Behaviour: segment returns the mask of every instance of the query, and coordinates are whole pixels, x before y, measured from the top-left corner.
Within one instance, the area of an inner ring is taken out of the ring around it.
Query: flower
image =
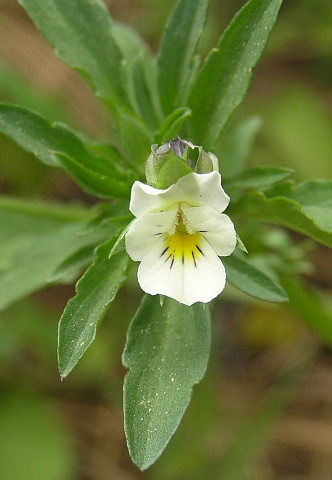
[[[129,227],[125,237],[126,249],[132,260],[141,262],[138,269],[138,281],[143,291],[152,295],[161,294],[172,298],[186,305],[191,305],[197,302],[208,302],[214,298],[224,289],[226,278],[225,268],[218,256],[228,256],[234,251],[236,244],[236,233],[232,222],[228,216],[222,213],[226,208],[230,200],[221,186],[221,178],[217,170],[206,174],[188,173],[164,191],[136,181],[132,188],[130,210],[136,218]]]

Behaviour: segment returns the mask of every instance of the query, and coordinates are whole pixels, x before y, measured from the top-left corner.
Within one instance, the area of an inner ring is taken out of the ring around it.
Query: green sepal
[[[186,161],[176,155],[172,152],[169,152],[167,159],[160,169],[158,181],[156,188],[165,189],[176,183],[181,177],[188,174],[192,172],[192,170]]]

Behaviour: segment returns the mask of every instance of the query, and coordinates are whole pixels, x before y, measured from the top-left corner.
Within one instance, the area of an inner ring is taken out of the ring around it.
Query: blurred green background
[[[120,360],[128,324],[140,300],[134,273],[101,326],[97,339],[75,370],[64,382],[60,382],[56,366],[56,335],[57,321],[66,302],[74,293],[74,286],[52,286],[0,313],[0,478],[6,480],[129,480],[133,479],[174,480],[180,479],[275,480],[330,480],[332,475],[332,360],[330,349],[319,341],[305,325],[321,309],[332,318],[332,259],[329,250],[311,244],[301,248],[303,240],[298,234],[291,239],[301,251],[299,257],[305,288],[293,289],[294,308],[254,301],[228,288],[214,306],[213,325],[213,351],[206,379],[195,388],[193,400],[178,431],[160,460],[148,472],[140,473],[131,463],[126,450],[122,424],[122,380],[125,372]],[[279,165],[294,168],[296,180],[332,177],[332,4],[330,0],[286,0],[264,56],[257,68],[246,100],[234,116],[221,142],[220,151],[234,125],[249,117],[257,117],[257,136],[247,159],[250,165]],[[77,75],[57,60],[15,0],[0,0],[0,100],[19,104],[38,111],[51,120],[61,120],[97,139],[111,139],[110,124],[105,112]],[[95,199],[85,196],[61,171],[49,170],[1,135],[0,140],[0,191],[4,196],[93,203]],[[129,24],[140,32],[155,53],[166,20],[175,2],[146,0],[108,0],[107,4],[114,19]],[[210,16],[199,50],[204,54],[215,44],[221,32],[244,2],[237,0],[211,0]],[[270,249],[276,236],[289,248],[288,237],[278,230],[262,231]],[[308,261],[302,258],[303,249],[308,251]]]

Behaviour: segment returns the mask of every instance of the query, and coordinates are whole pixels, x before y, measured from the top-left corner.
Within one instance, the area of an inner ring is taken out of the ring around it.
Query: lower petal
[[[197,302],[207,303],[217,296],[223,289],[225,285],[226,277],[224,266],[216,254],[205,239],[201,235],[199,249],[194,253],[192,258],[187,257],[183,258],[177,257],[173,258],[163,255],[162,245],[159,243],[154,245],[142,260],[138,270],[138,280],[142,289],[151,295],[160,294],[170,297],[186,305],[191,305]]]

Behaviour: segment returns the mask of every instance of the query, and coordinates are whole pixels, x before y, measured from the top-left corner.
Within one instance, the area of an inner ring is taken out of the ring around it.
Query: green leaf
[[[95,156],[95,165],[87,166],[67,155],[62,153],[54,153],[54,155],[57,159],[58,164],[62,166],[68,174],[83,191],[91,195],[101,198],[111,199],[115,197],[129,198],[130,190],[135,178],[134,175],[130,178],[128,174],[128,179],[122,180],[117,177],[118,173],[116,169],[105,168],[105,164],[102,164],[101,168],[98,168],[98,158]]]
[[[278,182],[287,178],[293,173],[293,170],[288,168],[280,167],[258,166],[260,167],[253,167],[245,170],[241,173],[225,180],[223,182],[226,191],[244,189],[256,189],[270,186],[277,182]]]
[[[137,112],[141,118],[142,118],[152,131],[156,130],[161,122],[162,116],[160,102],[157,89],[157,80],[156,76],[157,74],[155,61],[144,55],[140,55],[133,67],[133,80],[134,84],[133,86],[137,107]]]
[[[161,109],[157,92],[156,64],[147,45],[135,30],[125,25],[115,23],[113,29],[113,34],[118,44],[127,64],[128,76],[128,86],[131,104],[136,114],[146,122],[152,130],[156,129],[161,119]]]
[[[63,124],[59,123],[52,124],[38,114],[17,106],[12,105],[0,104],[0,131],[16,142],[19,146],[35,155],[41,162],[47,165],[64,168],[71,177],[88,193],[102,197],[110,198],[114,196],[127,196],[134,178],[130,171],[125,172],[122,165],[123,161],[118,151],[114,148],[109,146],[106,158],[92,154],[85,146],[78,135]]]
[[[59,322],[58,341],[58,356],[59,372],[62,378],[66,377],[74,367],[95,338],[97,328],[106,313],[108,308],[115,297],[117,292],[124,282],[127,276],[130,262],[129,258],[126,252],[122,252],[115,255],[108,259],[109,252],[114,242],[114,238],[112,238],[97,248],[95,261],[84,274],[78,282],[76,288],[77,294],[68,303]]]
[[[242,292],[259,299],[270,302],[284,302],[288,300],[287,294],[280,284],[274,279],[268,275],[254,264],[250,260],[245,254],[239,251],[235,251],[230,257],[222,257],[222,261],[226,269],[227,281]]]
[[[57,166],[57,161],[52,152],[61,152],[65,153],[73,158],[87,157],[87,152],[78,136],[66,126],[60,123],[51,123],[36,113],[15,105],[0,104],[0,131],[13,140],[21,147],[27,151],[33,153],[42,163],[52,166]]]
[[[220,40],[217,48],[212,49],[205,62],[189,95],[188,106],[192,111],[191,132],[196,144],[201,144],[207,149],[213,148],[223,129],[234,110],[241,102],[248,88],[252,75],[252,71],[263,52],[276,19],[282,0],[249,0],[238,13],[225,31]]]
[[[126,234],[128,231],[131,224],[134,220],[130,221],[127,225],[122,231],[114,243],[109,253],[109,257],[107,258],[111,258],[114,255],[124,250],[125,250],[125,238]]]
[[[47,280],[51,283],[71,283],[77,279],[82,269],[91,263],[93,259],[93,254],[95,249],[95,245],[87,245],[80,248],[67,258],[59,265],[56,268],[49,276]]]
[[[63,61],[76,70],[91,87],[97,96],[101,98],[110,108],[114,112],[119,104],[127,104],[126,77],[123,62],[123,57],[117,44],[112,34],[112,23],[106,6],[101,0],[72,0],[68,3],[61,0],[18,0],[24,8],[36,26],[50,44],[54,47],[56,55]]]
[[[178,107],[183,92],[190,76],[193,58],[199,39],[205,24],[208,4],[208,0],[180,0],[174,10],[165,28],[161,43],[157,64],[158,68],[158,84],[161,102],[165,114],[171,113],[174,108]]]
[[[146,469],[157,460],[177,428],[191,398],[193,385],[199,382],[205,374],[209,357],[210,343],[210,320],[208,307],[198,303],[190,308],[166,297],[161,307],[159,296],[145,296],[142,303],[129,328],[123,358],[123,365],[130,369],[125,378],[124,387],[124,403],[125,429],[129,451],[133,461],[142,470]]]
[[[104,229],[88,235],[81,235],[91,214],[88,210],[70,207],[61,207],[50,205],[44,202],[18,201],[5,198],[0,198],[0,286],[0,308],[4,308],[15,301],[43,287],[48,283],[48,279],[59,264],[76,251],[88,245],[96,245],[105,239],[105,235],[109,235],[120,227],[109,225]]]
[[[319,227],[332,233],[332,181],[328,180],[310,180],[300,184],[293,190],[289,193],[289,197],[298,202],[308,217],[312,218]]]
[[[142,174],[144,170],[145,163],[150,153],[151,145],[155,142],[152,134],[140,118],[126,110],[119,108],[117,112],[117,132],[122,148],[126,155],[128,162],[133,169]]]
[[[250,117],[231,129],[226,129],[223,133],[221,145],[221,153],[220,158],[222,159],[221,166],[221,172],[224,177],[231,177],[240,173],[244,170],[246,162],[251,151],[256,134],[261,125],[261,120],[257,117]]]
[[[289,297],[291,307],[306,325],[330,348],[332,347],[332,318],[331,309],[326,308],[317,294],[311,290],[308,289],[300,279],[292,275],[282,276],[282,284],[286,291]]]
[[[167,116],[164,120],[159,130],[156,135],[156,143],[159,145],[165,142],[169,142],[171,139],[176,137],[179,133],[183,123],[186,121],[191,114],[190,110],[186,108],[179,108]]]
[[[328,208],[322,208],[312,205],[307,205],[302,208],[300,204],[291,198],[287,198],[279,196],[268,198],[261,192],[255,191],[245,194],[239,201],[231,203],[228,210],[230,215],[235,215],[247,219],[252,218],[283,226],[308,236],[317,241],[331,248],[332,248],[332,231]],[[328,181],[326,189],[322,188],[325,194],[332,190]],[[310,210],[311,216],[306,214],[305,208]],[[290,196],[293,195],[287,188],[286,194]],[[296,189],[294,189],[294,194],[296,199]],[[327,198],[323,204],[326,207]],[[303,189],[307,192],[307,186]]]

